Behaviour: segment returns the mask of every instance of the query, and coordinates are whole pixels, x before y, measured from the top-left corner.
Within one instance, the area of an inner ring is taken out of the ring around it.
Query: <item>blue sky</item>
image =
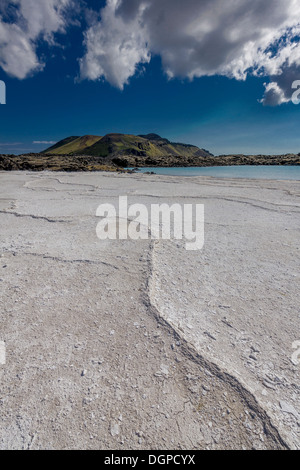
[[[50,145],[36,142],[55,142],[67,136],[88,134],[103,135],[110,132],[141,134],[154,132],[172,140],[190,143],[209,150],[215,154],[240,153],[300,153],[300,108],[291,101],[293,79],[300,78],[297,50],[290,44],[299,43],[295,31],[288,46],[279,46],[263,59],[266,64],[269,59],[268,69],[261,73],[255,58],[256,70],[254,74],[246,62],[247,74],[240,79],[241,68],[237,69],[235,57],[227,49],[222,53],[231,59],[230,71],[211,37],[208,43],[212,50],[207,52],[200,48],[200,43],[189,47],[190,62],[186,61],[187,53],[178,42],[184,36],[174,34],[177,18],[168,21],[169,35],[164,36],[151,19],[150,9],[142,24],[137,7],[138,0],[132,1],[131,9],[115,14],[116,7],[96,0],[82,3],[80,11],[63,10],[59,18],[56,9],[51,31],[44,31],[29,19],[27,30],[22,30],[24,22],[2,13],[2,23],[7,29],[7,34],[23,34],[29,45],[20,58],[12,59],[9,49],[4,59],[5,49],[0,47],[0,79],[6,83],[6,105],[0,105],[0,153],[38,152]],[[192,24],[187,14],[183,19],[189,26],[189,38],[198,31],[197,22]],[[132,32],[133,20],[141,29],[141,33],[133,38],[128,31],[124,40],[124,28]],[[269,27],[278,42],[278,16]],[[287,50],[292,56],[285,68],[281,57]],[[121,45],[128,41],[121,57],[118,39]],[[240,37],[244,52],[247,38]],[[6,3],[6,13],[10,12],[11,2]],[[30,15],[24,8],[23,16]],[[195,10],[200,15],[208,12]],[[21,3],[34,0],[17,0]],[[18,25],[17,32],[11,25]],[[215,30],[216,38],[221,31]],[[12,40],[20,40],[13,35]],[[62,0],[67,4],[70,0]]]

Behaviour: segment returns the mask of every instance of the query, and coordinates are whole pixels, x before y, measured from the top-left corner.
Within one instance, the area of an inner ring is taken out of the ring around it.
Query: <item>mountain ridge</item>
[[[103,136],[92,136],[88,135],[80,137],[68,137],[62,140],[53,146],[41,152],[47,155],[60,155],[77,156],[81,155],[101,158],[110,161],[127,161],[136,165],[143,164],[148,158],[152,162],[158,159],[166,159],[166,163],[169,158],[175,158],[182,157],[184,161],[186,158],[209,157],[213,156],[209,151],[190,144],[170,142],[171,141],[156,134],[152,133],[144,135],[138,135],[115,133],[110,133]]]

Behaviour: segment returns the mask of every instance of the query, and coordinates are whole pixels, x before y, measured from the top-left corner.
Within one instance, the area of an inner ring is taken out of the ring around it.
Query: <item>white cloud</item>
[[[16,142],[6,143],[0,142],[0,145],[3,146],[14,146],[21,145],[24,143],[20,142]]]
[[[41,39],[51,44],[53,41],[53,35],[58,32],[65,32],[66,25],[65,14],[65,9],[72,4],[73,0],[1,0],[0,17],[0,67],[7,73],[12,76],[22,79],[26,78],[30,73],[41,70],[44,66],[43,62],[39,59],[36,52],[37,42]],[[10,13],[13,17],[12,21],[9,17]]]
[[[286,97],[284,90],[280,88],[280,86],[275,82],[269,82],[271,83],[266,83],[264,84],[265,88],[265,94],[263,98],[263,99],[259,101],[265,105],[272,106],[276,106],[290,101],[290,99]]]
[[[38,145],[43,144],[54,144],[57,142],[55,141],[33,141],[33,144],[40,144]]]
[[[142,5],[137,5],[137,14],[130,18],[125,19],[121,16],[116,14],[116,9],[118,5],[118,0],[108,0],[106,8],[103,9],[101,14],[102,18],[100,22],[96,22],[89,28],[85,34],[85,43],[87,52],[80,62],[81,78],[95,80],[103,77],[114,86],[123,89],[124,84],[128,83],[128,79],[135,74],[138,63],[145,63],[150,61],[150,55],[145,40],[143,28],[140,22],[140,16],[143,10]]]
[[[121,89],[136,72],[138,65],[149,61],[151,55],[160,55],[164,69],[169,77],[192,78],[219,74],[243,81],[249,74],[273,77],[267,86],[264,104],[267,104],[271,91],[277,98],[278,104],[289,101],[288,91],[282,88],[284,80],[280,80],[287,70],[298,68],[300,76],[300,47],[299,43],[300,27],[300,0],[251,0],[187,0],[107,0],[106,6],[100,13],[102,19],[94,22],[85,34],[86,55],[81,59],[81,77],[93,80],[103,78]]]

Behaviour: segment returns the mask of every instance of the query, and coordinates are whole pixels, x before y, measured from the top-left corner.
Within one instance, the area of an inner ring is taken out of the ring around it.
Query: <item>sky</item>
[[[38,152],[67,136],[102,135],[113,132],[136,134],[156,133],[173,141],[193,144],[206,149],[216,155],[234,153],[257,154],[300,153],[300,0],[170,0],[0,0],[0,102],[4,102],[4,82],[5,86],[5,104],[0,104],[0,154]]]

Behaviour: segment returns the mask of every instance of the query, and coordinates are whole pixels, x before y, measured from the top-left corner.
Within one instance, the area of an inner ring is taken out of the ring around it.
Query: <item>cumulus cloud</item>
[[[137,5],[133,15],[124,17],[117,14],[118,0],[108,0],[107,5],[101,12],[101,21],[95,23],[89,28],[85,34],[85,42],[87,50],[86,54],[80,61],[81,78],[95,80],[103,77],[113,85],[121,89],[128,83],[128,79],[135,74],[138,64],[145,63],[150,61],[150,52],[148,49],[142,24],[140,24],[141,16],[143,12],[143,3]]]
[[[38,41],[43,40],[50,44],[53,43],[53,35],[58,32],[65,32],[66,28],[66,9],[71,6],[73,0],[1,0],[0,13],[0,66],[7,74],[20,79],[24,79],[31,73],[41,70],[44,66],[36,52]]]
[[[265,95],[262,101],[265,104],[279,104],[289,101],[291,84],[288,80],[290,72],[297,69],[300,75],[300,47],[299,43],[300,27],[300,0],[274,0],[268,2],[261,0],[200,0],[107,0],[106,6],[101,10],[99,21],[95,21],[85,33],[86,52],[80,63],[81,77],[93,80],[103,78],[121,89],[135,73],[139,64],[150,62],[151,55],[160,55],[166,74],[171,78],[175,77],[192,79],[196,77],[222,75],[244,81],[249,74],[270,77],[270,83],[266,85]]]
[[[268,106],[276,106],[290,101],[286,96],[284,90],[280,88],[280,86],[275,82],[269,82],[271,83],[266,83],[264,84],[265,88],[265,93],[263,98],[260,102]]]

